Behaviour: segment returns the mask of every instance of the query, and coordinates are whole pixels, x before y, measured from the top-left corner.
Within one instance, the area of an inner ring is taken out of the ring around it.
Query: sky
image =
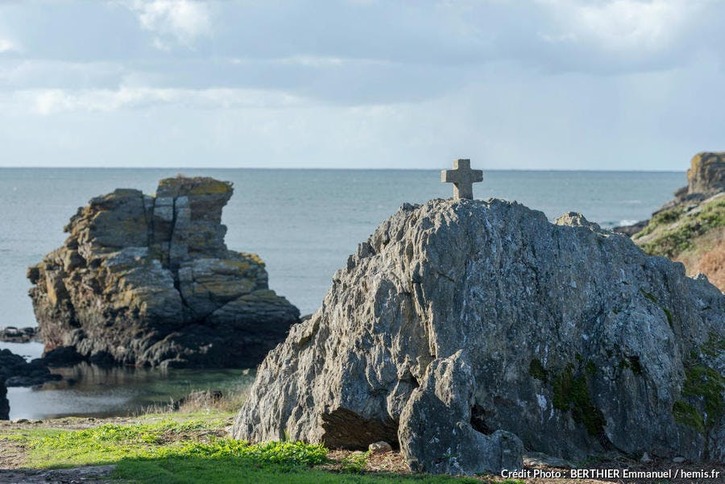
[[[0,0],[0,166],[155,167],[369,168],[433,169],[450,167],[453,158],[470,158],[477,169],[685,170],[697,151],[725,151],[725,1],[715,0],[189,0]]]

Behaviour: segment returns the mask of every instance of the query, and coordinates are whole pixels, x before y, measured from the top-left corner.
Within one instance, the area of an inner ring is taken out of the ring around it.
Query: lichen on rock
[[[411,468],[427,472],[458,473],[493,472],[520,462],[522,448],[572,460],[612,451],[632,456],[686,457],[693,460],[724,459],[723,416],[711,412],[723,398],[712,388],[713,375],[725,372],[725,350],[711,341],[721,341],[725,334],[725,296],[704,278],[689,279],[680,264],[647,255],[627,238],[602,229],[578,214],[568,214],[552,225],[541,212],[500,200],[433,200],[421,206],[406,205],[381,225],[336,274],[321,308],[309,319],[293,327],[286,341],[271,352],[258,369],[257,379],[233,426],[234,437],[255,441],[297,439],[362,450],[381,439],[400,447]],[[683,420],[679,400],[690,406],[703,422],[702,427]],[[696,380],[692,368],[707,368]],[[702,386],[705,379],[702,399],[695,394]]]
[[[269,289],[267,272],[258,256],[227,249],[224,239],[226,228],[221,222],[222,209],[234,192],[230,183],[202,177],[161,179],[155,198],[133,189],[119,189],[108,195],[93,198],[87,206],[80,208],[65,229],[69,234],[64,246],[47,255],[42,262],[28,269],[28,277],[34,285],[30,292],[46,352],[62,348],[72,348],[83,357],[96,362],[143,366],[241,367],[255,365],[284,337],[290,325],[299,320],[299,310]]]

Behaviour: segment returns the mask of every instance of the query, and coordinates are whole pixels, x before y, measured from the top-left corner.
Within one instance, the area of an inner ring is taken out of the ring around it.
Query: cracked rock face
[[[255,255],[228,250],[224,242],[226,227],[221,224],[222,209],[232,195],[232,184],[208,178],[178,178],[161,179],[155,198],[136,190],[120,189],[110,194],[92,199],[88,206],[80,208],[65,229],[70,234],[64,246],[47,255],[42,262],[28,270],[28,276],[34,286],[30,292],[46,352],[69,347],[91,361],[141,366],[240,367],[255,365],[284,337],[290,325],[299,320],[299,310],[269,289],[264,263]]]
[[[382,224],[337,273],[321,308],[309,320],[293,326],[285,342],[274,349],[262,363],[250,396],[235,419],[234,437],[253,441],[295,439],[324,443],[333,447],[364,448],[380,439],[398,445],[413,469],[418,471],[467,474],[520,466],[523,448],[569,459],[613,451],[631,455],[683,456],[694,460],[723,459],[723,371],[725,367],[725,296],[705,280],[687,278],[681,265],[662,258],[646,256],[629,238],[604,231],[577,214],[568,214],[552,225],[541,212],[501,200],[433,200],[421,206],[407,205]]]

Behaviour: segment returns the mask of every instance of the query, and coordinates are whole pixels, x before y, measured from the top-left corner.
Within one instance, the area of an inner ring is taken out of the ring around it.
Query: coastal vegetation
[[[725,153],[717,153],[703,152],[693,156],[688,174],[688,185],[675,192],[675,199],[667,203],[648,220],[629,227],[620,227],[615,230],[628,235],[649,255],[664,256],[684,264],[688,275],[705,274],[710,282],[721,290],[725,292]]]
[[[725,228],[725,195],[708,200],[695,210],[687,211],[682,204],[656,213],[646,227],[634,237],[635,241],[642,241],[641,246],[649,254],[675,258],[684,252],[701,245],[697,243],[698,238],[716,229]]]
[[[254,444],[230,438],[226,430],[233,418],[233,414],[217,408],[192,408],[192,412],[151,413],[128,419],[91,420],[70,418],[0,427],[0,443],[4,449],[23,449],[22,469],[75,468],[112,465],[114,469],[104,478],[134,482],[199,483],[253,482],[330,483],[376,483],[389,482],[408,483],[444,482],[466,483],[483,481],[478,479],[420,475],[396,472],[372,472],[368,470],[369,452],[332,453],[322,445],[288,441]]]

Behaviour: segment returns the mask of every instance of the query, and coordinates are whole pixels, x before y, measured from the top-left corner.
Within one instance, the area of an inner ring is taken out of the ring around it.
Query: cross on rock
[[[454,184],[454,199],[473,199],[473,183],[483,182],[483,170],[471,170],[470,165],[470,159],[458,159],[453,162],[454,170],[441,170],[441,182]]]

